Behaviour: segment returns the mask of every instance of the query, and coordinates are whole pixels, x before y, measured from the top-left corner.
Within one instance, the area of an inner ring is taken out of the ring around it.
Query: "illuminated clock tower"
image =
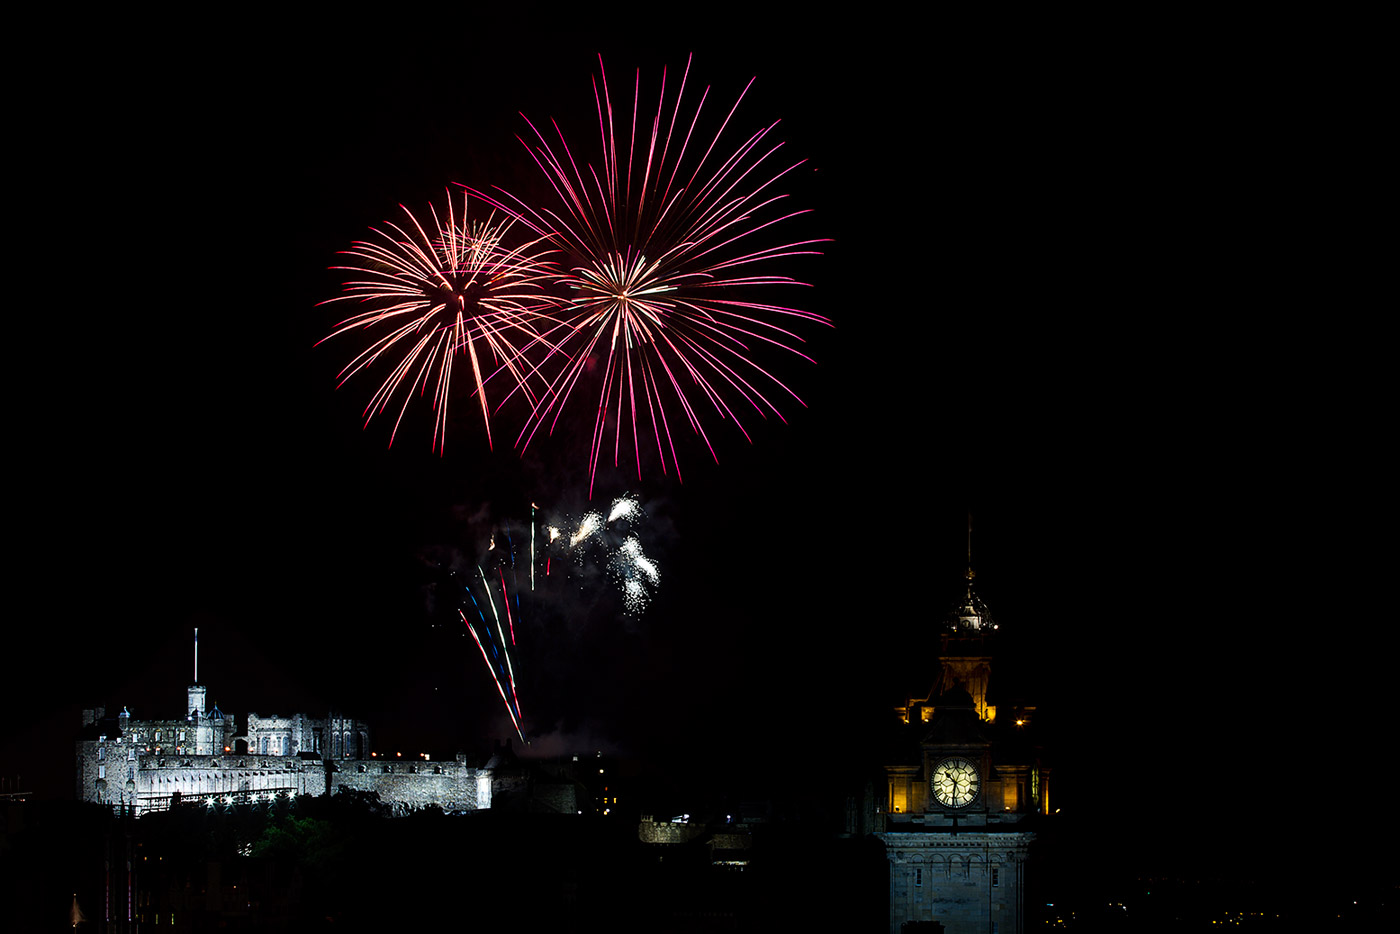
[[[875,835],[884,843],[890,871],[890,933],[898,934],[907,921],[939,922],[947,934],[1021,934],[1024,930],[1025,865],[1034,836],[1027,823],[1048,809],[1048,770],[1044,769],[1030,729],[1034,708],[1024,707],[1004,711],[1001,717],[991,699],[992,647],[999,628],[973,588],[973,574],[969,566],[964,594],[939,627],[939,668],[931,693],[895,709],[904,730],[903,752],[886,769],[885,831]]]

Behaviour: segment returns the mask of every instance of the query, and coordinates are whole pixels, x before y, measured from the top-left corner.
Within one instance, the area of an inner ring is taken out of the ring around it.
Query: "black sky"
[[[586,118],[600,50],[617,87],[640,66],[645,80],[696,52],[695,71],[727,103],[757,74],[739,114],[747,128],[781,117],[778,135],[806,165],[791,187],[828,249],[797,272],[835,328],[807,332],[817,367],[793,360],[783,371],[809,404],[755,439],[721,435],[717,467],[695,446],[684,453],[685,481],[605,475],[598,498],[633,490],[649,504],[664,576],[657,600],[640,620],[565,608],[540,612],[529,705],[537,732],[647,757],[814,767],[861,751],[861,726],[933,678],[917,642],[957,595],[971,508],[980,587],[1061,734],[1082,807],[1166,810],[1165,826],[1191,806],[1180,763],[1205,761],[1230,778],[1214,794],[1250,796],[1251,828],[1293,808],[1286,763],[1320,746],[1358,756],[1357,706],[1372,706],[1374,669],[1336,644],[1375,608],[1356,597],[1341,626],[1323,599],[1372,566],[1348,534],[1372,502],[1366,471],[1342,472],[1326,447],[1344,434],[1351,462],[1367,464],[1371,446],[1336,415],[1327,348],[1286,330],[1247,280],[1256,247],[1246,234],[1280,105],[1213,42],[1179,50],[1142,36],[1040,44],[1029,34],[862,28],[811,35],[760,29],[740,44],[552,33],[508,44],[366,25],[365,31],[278,38],[237,29],[223,39],[156,49],[148,42],[93,42],[32,106],[34,135],[47,153],[27,210],[52,262],[20,360],[16,534],[27,557],[17,578],[1,770],[68,787],[68,731],[83,704],[127,705],[138,717],[176,714],[189,678],[190,630],[201,627],[201,678],[224,709],[267,714],[336,705],[370,719],[385,744],[441,752],[507,735],[497,698],[468,640],[433,629],[423,601],[436,557],[473,550],[485,532],[472,516],[522,521],[529,506],[579,502],[583,455],[562,445],[489,452],[466,405],[440,459],[422,422],[389,451],[386,425],[359,426],[368,383],[333,389],[350,344],[316,346],[334,317],[316,304],[339,292],[335,254],[405,204],[419,208],[453,182],[528,190],[537,172],[514,137],[530,117]]]

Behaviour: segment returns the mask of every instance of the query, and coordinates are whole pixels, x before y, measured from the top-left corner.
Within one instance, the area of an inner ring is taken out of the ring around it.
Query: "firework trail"
[[[515,697],[513,679],[510,684],[510,694],[508,695],[502,679],[503,671],[499,663],[493,664],[493,655],[499,659],[500,653],[496,652],[494,644],[489,655],[487,649],[472,623],[467,617],[464,611],[459,610],[459,615],[470,632],[495,680],[495,684],[519,737],[525,742],[520,724],[519,699]]]
[[[590,497],[600,457],[610,448],[614,465],[619,464],[624,440],[634,449],[639,477],[643,448],[654,444],[664,473],[668,463],[680,474],[673,428],[684,421],[716,457],[702,414],[730,421],[748,438],[740,415],[783,418],[771,396],[775,388],[802,403],[795,393],[753,359],[752,350],[769,344],[811,360],[794,345],[803,340],[784,326],[790,320],[830,324],[823,315],[746,297],[755,287],[805,284],[767,271],[770,261],[815,253],[816,239],[761,245],[771,227],[807,211],[785,209],[776,184],[800,164],[775,158],[782,145],[769,139],[776,123],[754,132],[735,147],[725,138],[742,93],[712,136],[697,130],[710,92],[706,87],[693,105],[685,101],[690,60],[671,98],[663,70],[655,111],[645,110],[639,71],[630,116],[623,111],[619,130],[601,58],[594,90],[601,144],[601,164],[581,163],[554,123],[556,142],[526,117],[536,140],[522,141],[553,187],[558,205],[537,209],[503,191],[501,199],[474,192],[524,223],[544,242],[568,255],[570,267],[559,279],[572,293],[556,313],[566,323],[549,359],[565,361],[539,395],[517,443],[523,450],[545,425],[551,433],[593,360],[603,361],[590,454]]]
[[[465,587],[459,616],[475,640],[518,735],[525,741],[521,724],[522,715],[512,652],[517,645],[515,624],[521,612],[518,589],[513,586],[516,576],[516,564],[513,542],[508,531],[501,531],[506,544],[498,549],[497,536],[493,533],[488,548],[490,572],[480,562],[476,566],[476,574]]]
[[[345,283],[345,293],[324,303],[353,300],[367,307],[340,322],[323,341],[351,331],[374,330],[374,339],[339,373],[339,385],[382,359],[390,370],[364,410],[365,425],[402,395],[390,440],[391,445],[416,387],[421,397],[433,383],[434,450],[443,450],[454,359],[461,353],[468,357],[490,445],[490,414],[485,384],[495,376],[506,374],[504,396],[521,389],[533,406],[540,401],[531,381],[546,385],[544,377],[536,373],[526,351],[551,346],[547,335],[560,326],[547,314],[550,304],[541,287],[552,279],[541,238],[508,248],[504,240],[515,221],[492,212],[485,221],[467,221],[468,199],[464,192],[459,215],[449,192],[444,216],[429,205],[430,222],[425,225],[401,204],[408,222],[373,230],[379,240],[357,242],[343,254],[354,258],[356,265],[333,267],[359,276]]]

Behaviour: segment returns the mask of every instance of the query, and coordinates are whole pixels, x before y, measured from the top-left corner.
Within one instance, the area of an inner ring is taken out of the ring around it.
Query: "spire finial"
[[[967,559],[968,565],[966,575],[970,588],[972,579],[976,576],[972,566],[972,517],[970,508],[967,515]]]
[[[965,575],[966,585],[965,596],[945,619],[945,629],[951,631],[990,631],[998,628],[985,605],[974,590],[975,572],[972,565],[972,515],[969,507],[967,515],[967,552],[968,562]]]
[[[198,685],[198,628],[194,627],[194,679],[193,683]]]

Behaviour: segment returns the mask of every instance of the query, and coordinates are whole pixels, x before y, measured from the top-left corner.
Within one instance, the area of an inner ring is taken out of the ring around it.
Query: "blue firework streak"
[[[523,742],[522,715],[511,653],[511,648],[515,646],[515,622],[521,613],[518,592],[512,594],[506,579],[506,566],[510,567],[512,580],[515,576],[514,555],[509,536],[505,535],[506,549],[498,555],[496,561],[487,561],[493,572],[488,572],[479,562],[476,566],[476,574],[464,589],[474,612],[474,620],[463,607],[458,614],[472,635],[492,676],[515,729]],[[496,540],[493,534],[490,551],[496,552]]]

